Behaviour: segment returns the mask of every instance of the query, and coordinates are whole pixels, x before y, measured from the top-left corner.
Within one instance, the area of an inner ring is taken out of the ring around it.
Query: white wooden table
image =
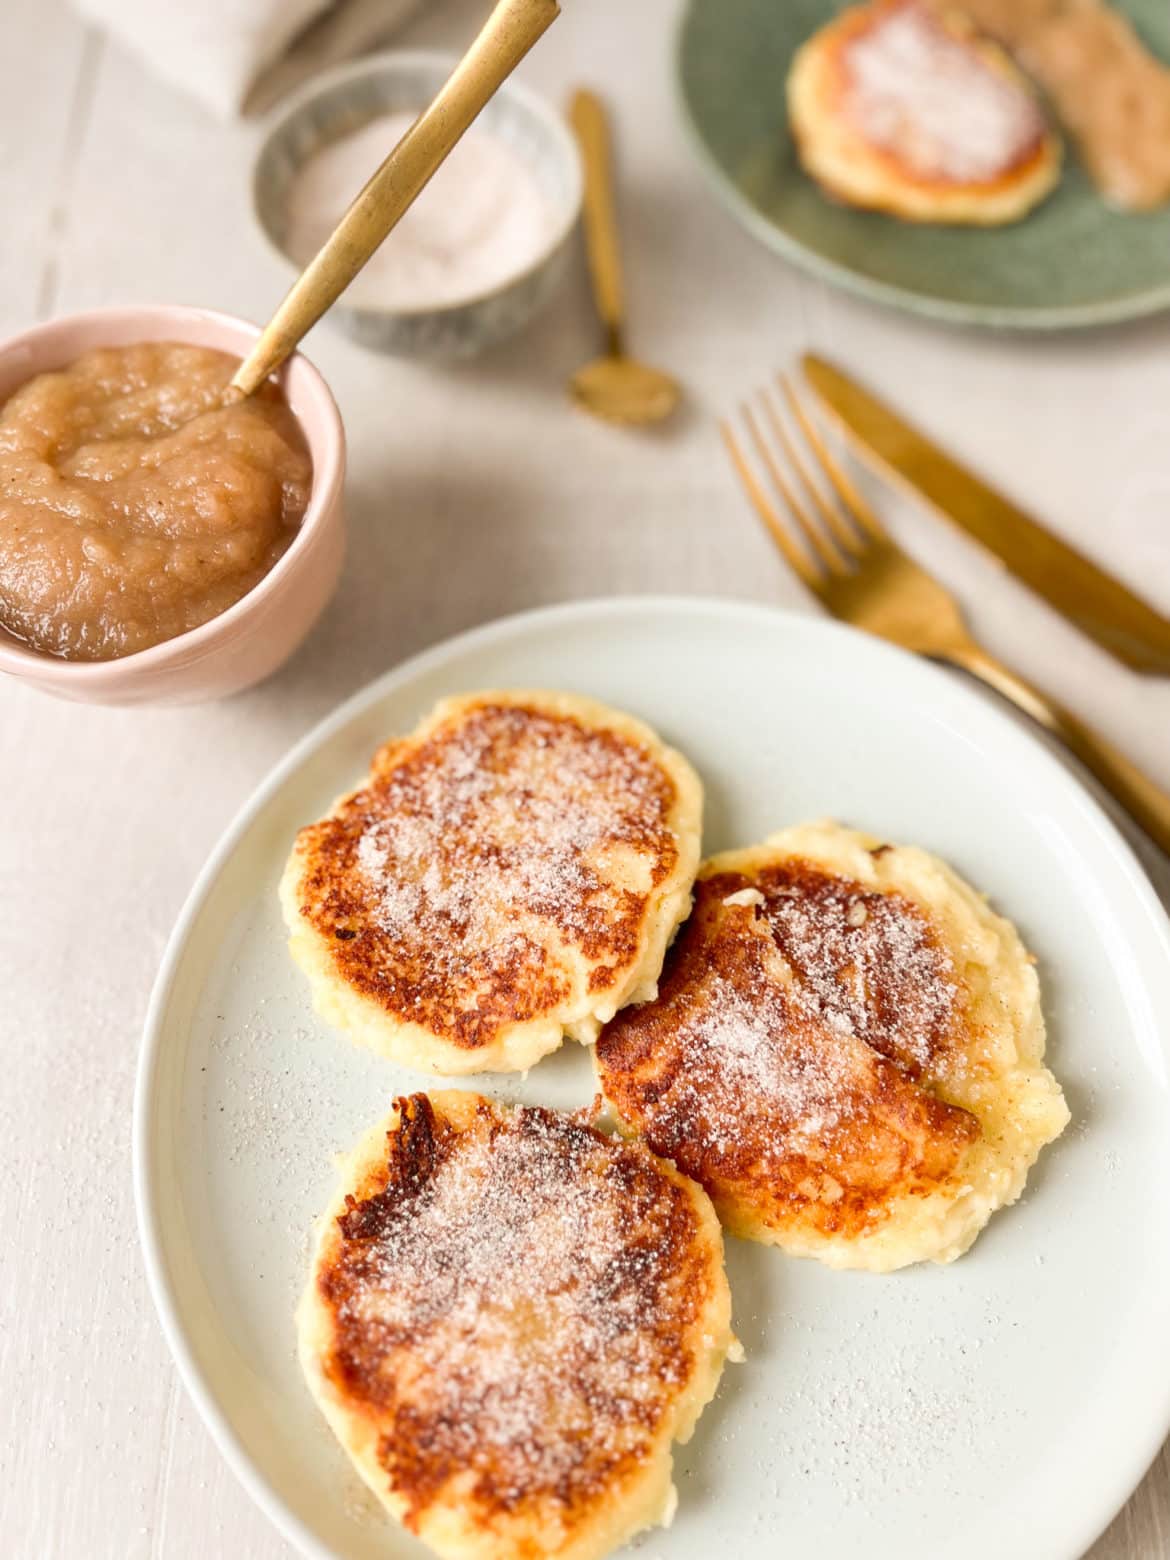
[[[1,688],[0,1023],[3,1032],[0,1308],[0,1551],[12,1560],[275,1559],[290,1552],[237,1486],[181,1390],[156,1324],[138,1258],[130,1179],[131,1088],[145,1001],[171,924],[206,852],[272,761],[345,695],[424,644],[498,614],[567,597],[633,591],[709,592],[807,606],[764,540],[725,470],[712,417],[809,343],[853,365],[1002,485],[1170,609],[1170,320],[1053,341],[953,333],[860,305],[797,275],[739,231],[711,199],[688,155],[672,97],[670,36],[676,6],[664,0],[572,0],[523,73],[558,100],[583,76],[606,92],[618,119],[635,344],[687,380],[690,414],[667,435],[633,435],[590,424],[568,410],[560,383],[596,344],[581,274],[527,336],[475,365],[444,370],[393,363],[319,329],[309,348],[335,388],[350,434],[352,553],[337,599],[301,654],[267,686],[218,707],[128,712],[67,706],[7,683]],[[0,6],[0,332],[77,307],[134,299],[182,300],[262,319],[286,283],[249,224],[247,184],[256,127],[218,125],[81,26],[58,0]],[[895,528],[960,591],[976,626],[1000,652],[1081,711],[1170,785],[1170,686],[1132,678],[924,514],[886,500]],[[1165,1450],[1141,1488],[1092,1552],[1093,1560],[1170,1557],[1170,1458]],[[405,42],[455,45],[470,36],[485,0],[451,0],[409,29]]]

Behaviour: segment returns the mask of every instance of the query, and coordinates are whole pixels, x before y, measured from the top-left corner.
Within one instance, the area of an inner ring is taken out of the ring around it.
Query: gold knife
[[[959,464],[842,371],[814,354],[802,358],[803,372],[822,405],[831,414],[859,455],[883,476],[924,499],[939,514],[968,533],[1001,560],[1008,569],[1109,652],[1136,671],[1170,674],[1170,620]]]

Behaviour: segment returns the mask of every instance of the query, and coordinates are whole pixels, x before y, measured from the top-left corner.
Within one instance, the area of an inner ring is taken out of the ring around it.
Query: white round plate
[[[681,1505],[673,1527],[641,1541],[648,1560],[894,1557],[903,1560],[1072,1560],[1095,1538],[1136,1483],[1170,1426],[1170,1089],[1164,1015],[1170,1010],[1170,945],[1165,917],[1130,852],[1093,801],[1040,746],[962,682],[872,640],[820,621],[730,602],[630,598],[573,605],[516,617],[463,636],[410,661],[356,697],[296,748],[251,800],[202,872],[170,943],[149,1012],[136,1101],[136,1183],[146,1264],[164,1328],[187,1387],[235,1471],[287,1537],[308,1556],[407,1560],[423,1551],[366,1497],[307,1394],[294,1354],[293,1310],[305,1277],[311,1227],[333,1190],[332,1156],[383,1115],[396,1094],[426,1085],[333,1032],[312,1013],[306,982],[288,958],[275,889],[295,831],[358,779],[379,742],[409,729],[440,695],[489,686],[545,686],[587,692],[643,717],[690,756],[707,783],[706,850],[746,843],[797,820],[830,816],[942,854],[1015,920],[1039,961],[1050,1031],[1050,1060],[1068,1095],[1074,1123],[1040,1161],[1021,1203],[997,1216],[969,1254],[950,1267],[921,1266],[889,1277],[834,1271],[729,1239],[735,1321],[748,1361],[727,1368],[718,1397],[675,1462]],[[588,1054],[569,1044],[526,1076],[467,1081],[495,1094],[557,1105],[583,1104],[594,1092]]]

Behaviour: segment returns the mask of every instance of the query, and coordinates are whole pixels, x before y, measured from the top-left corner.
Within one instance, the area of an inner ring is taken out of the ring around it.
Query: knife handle
[[[982,680],[1055,735],[1155,842],[1170,856],[1170,795],[1108,741],[1080,719],[1014,673],[980,647],[972,644],[954,652],[948,659]]]

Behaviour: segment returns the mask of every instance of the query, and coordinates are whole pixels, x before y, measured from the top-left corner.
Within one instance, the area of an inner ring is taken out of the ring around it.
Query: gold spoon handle
[[[500,0],[485,25],[436,97],[385,159],[349,207],[334,232],[294,284],[233,379],[232,387],[240,395],[249,396],[295,349],[301,339],[353,279],[415,199],[488,100],[560,12],[557,0]]]
[[[1040,692],[979,647],[973,646],[955,654],[952,659],[1010,700],[1058,738],[1074,754],[1143,829],[1165,851],[1170,855],[1170,795],[1114,746],[1077,717]]]
[[[574,94],[570,107],[570,119],[581,150],[585,177],[584,212],[588,260],[597,310],[607,333],[609,352],[616,357],[622,354],[624,322],[624,296],[613,186],[610,134],[605,109],[598,97],[590,91],[582,89]]]

